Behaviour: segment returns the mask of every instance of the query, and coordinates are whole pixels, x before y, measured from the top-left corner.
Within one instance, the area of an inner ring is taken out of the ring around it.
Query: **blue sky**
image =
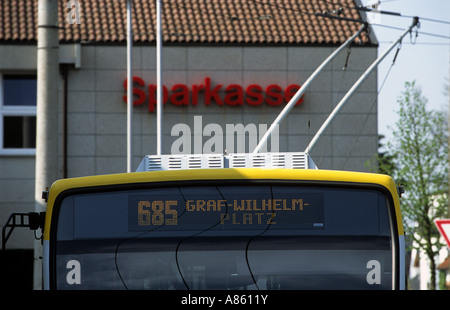
[[[379,93],[378,102],[378,133],[385,135],[388,139],[392,137],[391,133],[397,119],[396,112],[398,108],[397,100],[404,88],[404,82],[416,80],[416,85],[422,89],[422,93],[428,100],[428,108],[438,110],[448,110],[450,99],[445,93],[445,87],[449,84],[450,72],[450,0],[381,0],[378,9],[384,11],[399,12],[403,17],[370,14],[369,21],[378,24],[405,29],[412,23],[412,18],[406,16],[418,16],[420,24],[418,36],[415,40],[416,44],[412,44],[409,35],[405,36],[395,64],[388,76],[385,84]],[[379,55],[402,34],[403,30],[399,30],[373,25],[372,28],[379,42]],[[386,76],[395,54],[395,48],[383,61],[378,68],[379,87]],[[364,5],[375,1],[369,0],[360,0]],[[438,23],[427,19],[446,21],[448,23]],[[431,36],[426,33],[439,35],[444,37]]]

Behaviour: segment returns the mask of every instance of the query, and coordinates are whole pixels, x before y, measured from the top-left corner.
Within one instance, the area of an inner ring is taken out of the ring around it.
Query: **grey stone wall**
[[[69,71],[69,175],[85,175],[126,171],[126,105],[121,97],[125,94],[123,83],[126,77],[126,56],[124,47],[87,46],[82,48],[82,69]],[[251,84],[258,84],[264,87],[271,84],[277,84],[283,88],[291,84],[302,84],[324,59],[332,52],[333,48],[312,47],[164,47],[163,82],[169,88],[180,83],[188,86],[204,84],[205,77],[209,77],[213,86],[222,84],[222,92],[227,85],[238,84],[244,88]],[[377,152],[377,111],[376,100],[377,76],[375,71],[351,99],[313,150],[312,155],[320,168],[365,171],[364,162]],[[355,48],[351,50],[347,71],[342,71],[346,55],[345,51],[321,74],[306,93],[303,104],[295,108],[280,126],[280,151],[303,151],[332,109],[376,57],[376,48]],[[246,105],[235,107],[225,105],[219,106],[213,102],[209,107],[204,104],[204,93],[199,92],[198,106],[178,107],[168,103],[164,106],[163,121],[164,134],[163,153],[170,153],[172,144],[177,138],[170,135],[173,125],[183,122],[193,128],[194,115],[202,115],[203,125],[217,123],[223,127],[227,124],[271,123],[281,110],[282,106],[274,107],[263,104],[257,107]],[[148,84],[156,84],[156,64],[154,47],[139,47],[134,47],[134,75],[140,77],[146,84],[141,88],[146,94],[146,102],[134,108],[134,156],[133,163],[136,168],[143,155],[156,153],[156,112],[148,112]],[[308,129],[308,119],[311,125]]]

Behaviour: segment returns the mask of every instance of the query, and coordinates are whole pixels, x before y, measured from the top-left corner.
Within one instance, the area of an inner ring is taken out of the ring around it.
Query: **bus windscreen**
[[[393,230],[390,221],[390,201],[383,192],[375,188],[306,186],[300,185],[217,185],[211,184],[199,186],[185,186],[79,193],[69,194],[59,203],[57,226],[55,230],[55,250],[54,287],[60,289],[299,289],[393,289]]]

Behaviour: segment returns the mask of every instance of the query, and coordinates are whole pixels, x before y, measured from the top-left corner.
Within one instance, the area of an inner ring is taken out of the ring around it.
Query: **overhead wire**
[[[275,217],[275,210],[272,210],[272,214],[270,219],[269,220],[265,229],[261,232],[260,233],[253,236],[248,240],[245,249],[245,258],[248,270],[257,290],[260,290],[249,261],[249,250],[251,242],[255,239],[261,236],[267,232],[271,227],[273,218]],[[270,187],[270,191],[271,201],[273,201],[273,189],[271,185]]]
[[[187,290],[191,290],[183,274],[183,272],[179,262],[179,253],[181,245],[187,241],[187,240],[191,239],[211,230],[212,229],[223,222],[224,217],[228,215],[228,204],[226,204],[226,213],[221,215],[219,220],[208,227],[200,231],[188,236],[186,236],[179,240],[176,247],[175,252],[175,258],[176,264],[178,271],[183,283],[185,286]],[[219,194],[224,201],[226,200],[223,194],[219,188],[219,186],[215,186],[216,189]],[[182,195],[184,200],[187,201],[186,200],[183,194]],[[180,192],[181,194],[181,189]]]
[[[131,236],[125,237],[119,240],[119,241],[116,245],[114,253],[114,260],[116,271],[123,286],[127,291],[129,289],[124,280],[118,264],[119,247],[121,247],[123,243],[130,240],[134,240],[154,231],[158,230],[164,227],[167,224],[163,223],[165,224],[159,226],[155,226]],[[186,200],[182,192],[180,187],[176,187],[184,201],[184,204],[181,205],[185,206],[186,204]],[[186,206],[181,213],[180,215],[176,215],[178,219],[182,217],[186,212]],[[186,288],[188,288],[186,282],[185,282],[182,274],[181,273],[181,277],[183,281],[183,282],[186,286]],[[176,261],[177,266],[178,268],[178,261]]]
[[[411,18],[418,17],[420,21],[427,21],[436,23],[440,23],[450,25],[450,21],[441,20],[433,18],[417,16],[406,15],[396,12],[384,11],[380,11],[378,10],[372,13],[384,15],[383,14],[389,15],[393,17],[406,18]],[[350,6],[344,5],[340,2],[337,3],[326,0],[318,0],[318,1],[332,5],[338,6],[340,9],[355,10],[368,12],[372,12],[373,10],[363,6],[356,6],[352,7]],[[437,37],[445,39],[450,39],[450,36],[420,31],[418,33],[423,35]],[[376,23],[369,23],[369,25],[383,27],[396,30],[404,30],[404,28]]]
[[[415,43],[407,42],[402,43],[404,44],[423,45],[430,45],[441,46],[450,45],[450,41],[446,43],[438,42],[417,42]],[[393,42],[391,41],[387,41],[381,40],[383,41],[378,41],[378,43],[383,44],[390,44]]]
[[[339,3],[329,1],[327,0],[317,0],[331,5],[337,5],[341,7],[342,8],[356,10],[370,12],[374,10],[366,7],[368,6],[355,6],[351,7],[351,6],[342,5],[342,3],[338,2]],[[413,18],[417,16],[405,15],[404,15],[398,12],[385,11],[381,10],[376,10],[377,13],[391,15],[404,18]],[[432,18],[424,17],[420,17],[419,15],[419,19],[438,23],[450,24],[450,21],[440,20]],[[382,4],[386,2],[391,2],[389,1],[384,1],[379,4]]]
[[[441,23],[450,25],[450,21],[439,20],[431,18],[423,17],[419,17],[420,20],[428,21],[437,23]],[[405,15],[399,15],[399,17],[408,18],[412,18],[415,16]]]
[[[439,34],[430,33],[428,32],[424,32],[419,30],[417,33],[423,35],[432,36],[446,39],[450,39],[450,36],[443,35]],[[404,28],[402,28],[394,26],[387,25],[375,23],[370,23],[371,26],[376,26],[390,29],[399,30],[404,30]],[[419,19],[420,21],[420,16]]]

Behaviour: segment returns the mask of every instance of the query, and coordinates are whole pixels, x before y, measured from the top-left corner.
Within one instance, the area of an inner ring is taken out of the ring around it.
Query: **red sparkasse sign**
[[[170,102],[174,106],[197,106],[199,102],[199,95],[203,93],[205,106],[209,106],[214,103],[220,106],[241,106],[245,104],[252,106],[258,106],[265,104],[272,106],[278,106],[284,103],[288,103],[291,99],[301,87],[299,84],[291,84],[286,87],[282,87],[276,84],[271,84],[264,88],[260,85],[256,84],[251,84],[245,87],[238,84],[222,85],[224,84],[213,84],[210,77],[205,77],[203,83],[198,84],[194,84],[190,86],[179,83],[174,85],[170,88],[163,85],[162,89],[163,93],[163,104]],[[143,79],[138,76],[133,76],[133,105],[138,106],[148,102],[148,112],[154,112],[156,107],[156,96],[157,86],[153,84],[149,84],[147,88]],[[295,104],[297,107],[303,103],[303,96]],[[127,78],[123,83],[124,90],[127,91]],[[125,94],[122,101],[127,102],[127,97]]]
[[[435,223],[439,231],[444,238],[446,242],[449,249],[450,249],[450,219],[437,219],[436,218]]]

